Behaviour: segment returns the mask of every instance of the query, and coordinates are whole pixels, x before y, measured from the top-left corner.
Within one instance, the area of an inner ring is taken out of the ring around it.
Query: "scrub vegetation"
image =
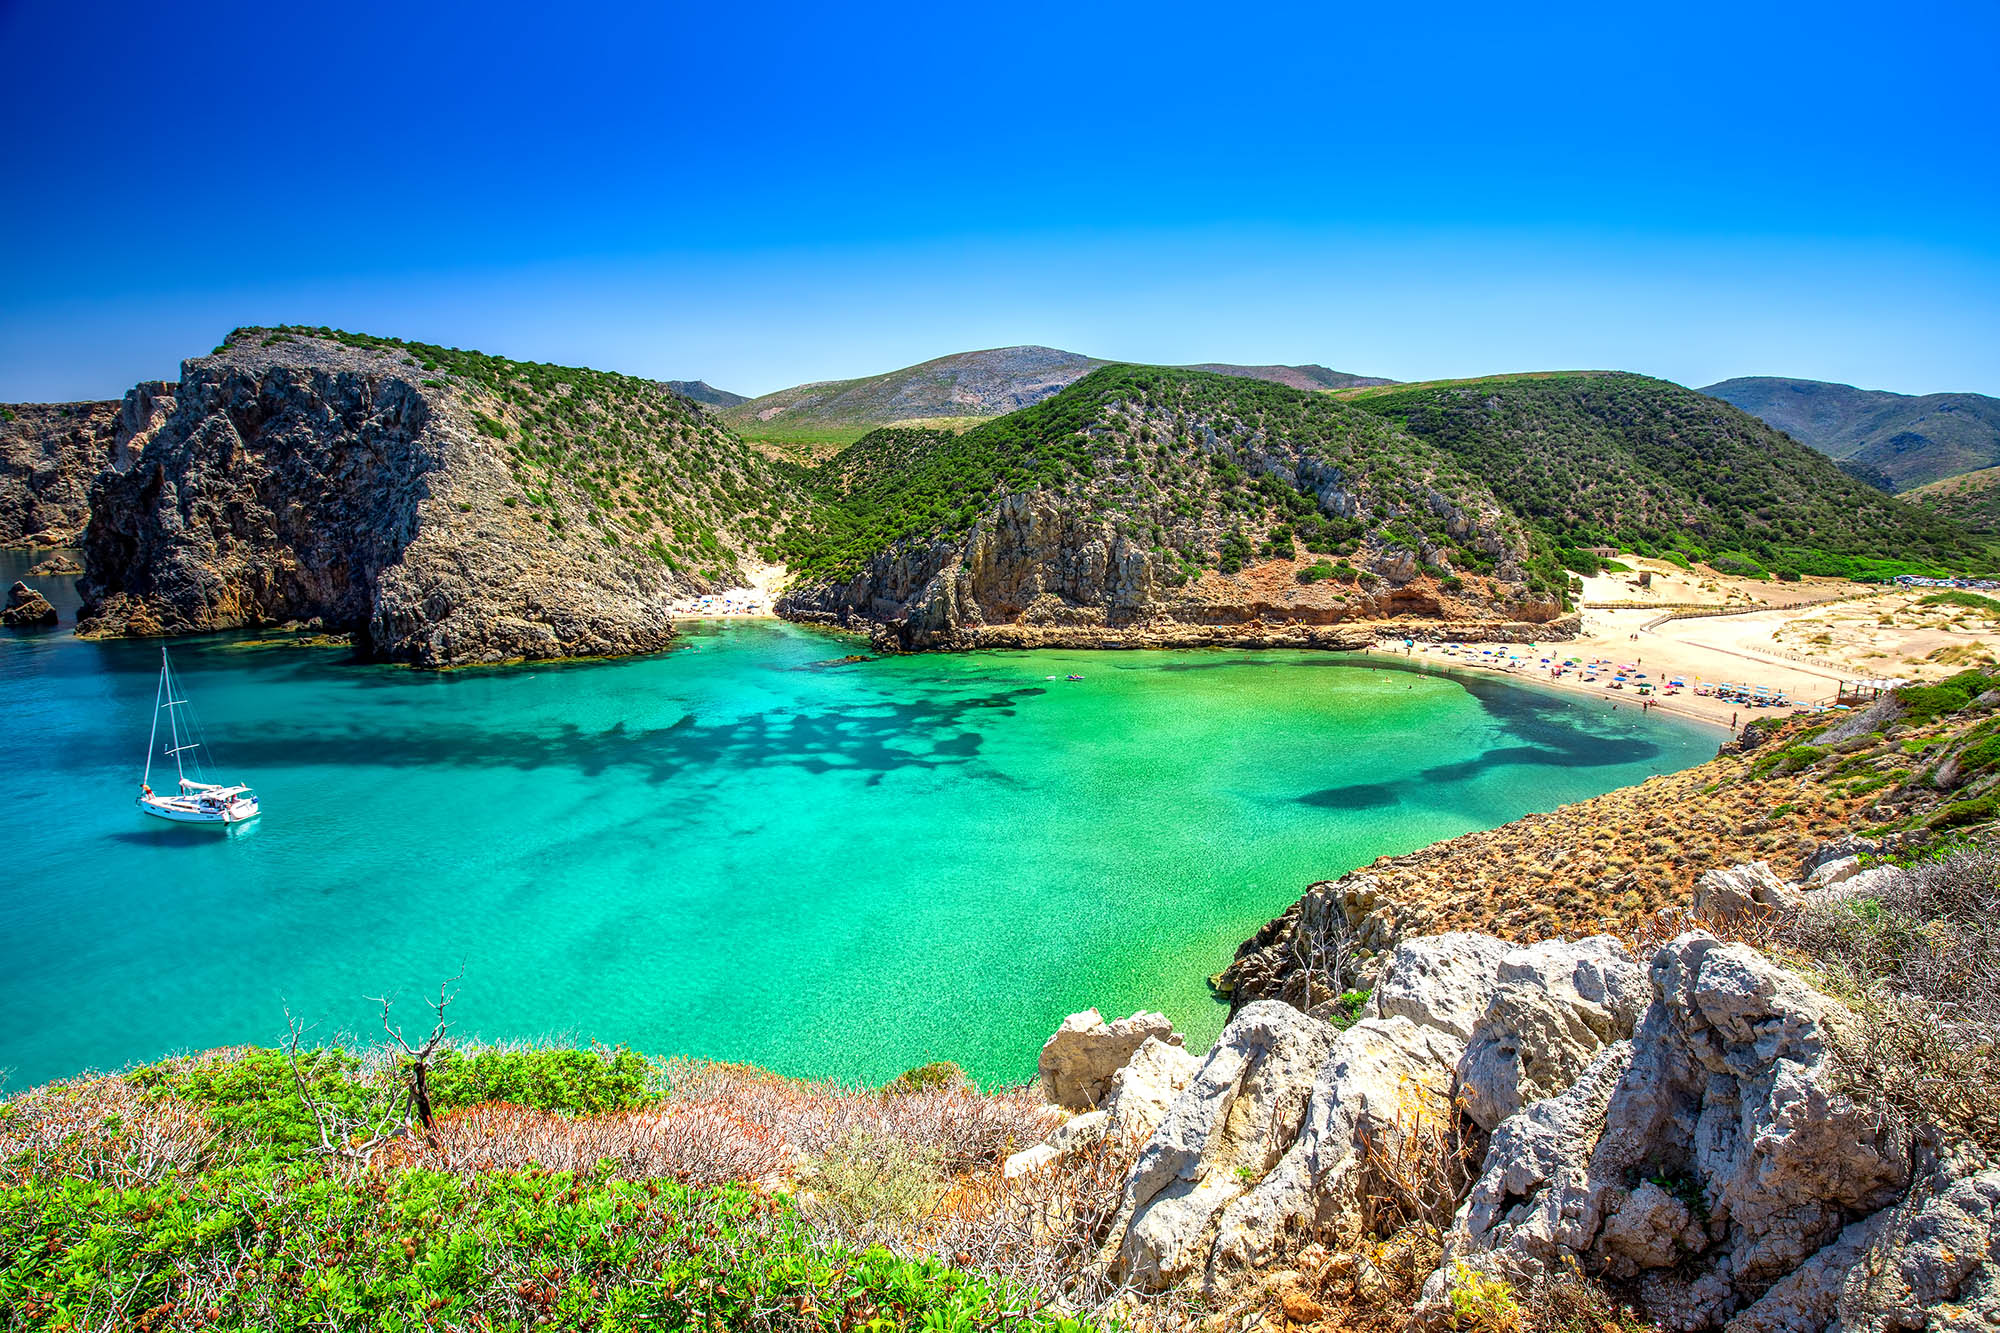
[[[875,431],[820,465],[807,484],[816,503],[811,519],[788,533],[783,544],[790,568],[805,583],[849,578],[875,554],[903,543],[961,538],[1002,497],[1033,491],[1048,494],[1081,521],[1111,523],[1117,535],[1175,563],[1186,578],[1208,568],[1231,574],[1256,558],[1299,559],[1310,567],[1372,547],[1400,547],[1473,575],[1494,569],[1493,543],[1475,541],[1481,527],[1502,546],[1528,550],[1527,583],[1533,592],[1560,598],[1568,582],[1551,548],[1508,516],[1486,485],[1442,451],[1324,395],[1195,371],[1115,365],[1096,370],[1054,398],[962,433],[889,429]]]
[[[1651,556],[1675,551],[1728,573],[1881,578],[1898,573],[1962,572],[1984,562],[1984,551],[1961,528],[1855,480],[1815,451],[1726,403],[1666,382],[1624,373],[1580,372],[1488,378],[1346,391],[1342,396],[1436,446],[1489,483],[1502,502],[1564,549],[1607,546]]]
[[[984,1093],[947,1068],[932,1068],[880,1092],[796,1082],[738,1067],[647,1060],[625,1049],[439,1048],[426,1058],[429,1124],[412,1112],[410,1049],[397,1042],[371,1051],[235,1048],[51,1084],[0,1103],[0,1328],[486,1328],[1085,1329],[1086,1322],[1049,1310],[1043,1297],[1003,1271],[1045,1269],[1046,1235],[1009,1260],[1007,1235],[1027,1236],[1025,1200],[1008,1199],[996,1172],[1000,1155],[1047,1131],[1046,1108],[1024,1093]],[[972,1273],[941,1260],[945,1241],[988,1271]]]

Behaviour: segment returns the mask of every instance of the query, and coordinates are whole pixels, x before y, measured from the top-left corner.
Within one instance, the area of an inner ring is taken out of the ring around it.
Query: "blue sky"
[[[1405,379],[1555,367],[1630,368],[1698,385],[1736,374],[1789,374],[1913,392],[2000,389],[2000,111],[1991,84],[2000,8],[1989,3],[1874,5],[1378,5],[644,6],[100,5],[0,0],[0,401],[114,396],[137,378],[165,377],[239,323],[318,323],[667,378],[702,378],[743,393],[882,370],[966,348],[1035,341],[1130,361],[1308,362]]]

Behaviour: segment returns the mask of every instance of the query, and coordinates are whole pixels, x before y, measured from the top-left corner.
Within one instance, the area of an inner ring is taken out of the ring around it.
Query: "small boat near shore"
[[[160,676],[140,795],[135,802],[143,813],[173,822],[226,828],[259,817],[260,802],[251,787],[204,781],[198,752],[204,747],[198,723],[171,667],[167,650],[163,644]],[[150,785],[151,769],[156,752],[173,756],[178,779],[175,791],[157,794]],[[169,721],[166,750],[156,751],[161,740],[159,723],[163,713]]]

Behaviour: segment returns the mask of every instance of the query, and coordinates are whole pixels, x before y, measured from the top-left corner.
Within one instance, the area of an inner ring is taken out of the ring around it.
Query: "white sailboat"
[[[199,728],[191,714],[183,717],[182,710],[188,707],[163,646],[161,671],[141,793],[136,802],[143,813],[174,822],[228,827],[257,817],[261,811],[257,796],[248,786],[211,783],[201,779]],[[150,784],[151,768],[156,752],[173,756],[177,775],[177,789],[170,793],[155,793]],[[158,723],[164,712],[169,722],[168,744],[163,752],[156,751],[160,740]]]

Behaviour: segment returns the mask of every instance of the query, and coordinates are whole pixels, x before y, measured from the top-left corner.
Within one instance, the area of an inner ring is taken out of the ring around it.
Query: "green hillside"
[[[959,538],[1001,497],[1035,490],[1058,498],[1065,513],[1114,523],[1117,533],[1176,563],[1183,579],[1211,566],[1230,573],[1258,555],[1325,557],[1328,567],[1364,547],[1400,546],[1474,575],[1492,571],[1503,553],[1521,557],[1531,592],[1558,597],[1566,580],[1547,544],[1536,545],[1481,481],[1431,445],[1327,396],[1254,380],[1165,368],[1120,366],[1096,370],[1060,395],[963,433],[880,429],[834,456],[811,474],[815,511],[783,539],[788,560],[800,584],[849,578],[874,554],[918,538]]]
[[[1897,501],[1844,474],[1829,459],[1725,402],[1664,381],[1616,372],[1561,372],[1359,390],[1348,400],[1441,448],[1486,482],[1514,512],[1564,547],[1608,546],[1718,558],[1724,566],[1801,573],[1869,574],[1919,567],[1964,567],[1981,558],[1981,548],[1963,530],[1931,513]]]
[[[1776,377],[1745,377],[1710,385],[1700,392],[1728,401],[1827,455],[1850,464],[1860,476],[1886,478],[1893,490],[1906,491],[1945,477],[2000,464],[2000,399],[1973,393],[1947,393],[1913,396],[1834,383]]]
[[[1927,484],[1904,493],[1903,499],[1982,536],[2000,536],[2000,466],[1965,473]]]

